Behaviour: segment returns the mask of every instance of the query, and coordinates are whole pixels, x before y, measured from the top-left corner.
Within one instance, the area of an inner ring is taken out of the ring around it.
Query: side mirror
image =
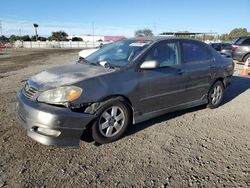
[[[159,62],[154,60],[149,60],[151,61],[144,61],[140,66],[141,69],[154,69],[159,67],[160,66]]]

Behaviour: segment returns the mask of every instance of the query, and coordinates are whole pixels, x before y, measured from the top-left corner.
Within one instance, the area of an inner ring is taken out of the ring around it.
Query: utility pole
[[[2,21],[0,19],[0,36],[4,35],[2,33]]]
[[[19,28],[19,36],[21,39],[22,34],[21,36],[21,28]]]
[[[94,47],[94,22],[92,22],[92,38],[93,36],[92,40],[93,44],[93,49]]]
[[[154,26],[154,35],[157,35],[156,28],[157,27],[155,22],[153,28]]]

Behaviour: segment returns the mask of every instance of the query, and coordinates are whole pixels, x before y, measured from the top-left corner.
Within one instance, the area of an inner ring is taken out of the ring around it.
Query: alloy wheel
[[[213,90],[212,94],[211,95],[211,102],[213,105],[217,105],[220,101],[222,97],[223,91],[222,87],[219,85],[218,85],[214,87]]]
[[[106,137],[112,137],[116,135],[121,130],[124,125],[125,119],[125,115],[123,111],[120,107],[116,106],[111,106],[111,107],[105,110],[101,115],[98,124],[99,122],[99,129],[102,135]]]

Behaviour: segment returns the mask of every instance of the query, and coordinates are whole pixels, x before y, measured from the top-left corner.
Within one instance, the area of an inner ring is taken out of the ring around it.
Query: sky
[[[33,23],[39,24],[38,31],[39,36],[50,36],[52,31],[57,31],[62,30],[66,32],[70,35],[82,35],[86,34],[105,35],[116,35],[133,36],[135,30],[147,28],[151,29],[156,35],[162,32],[175,32],[179,31],[200,32],[217,32],[218,34],[227,33],[236,28],[247,28],[250,32],[250,0],[102,0],[72,0],[68,1],[58,0],[3,0],[0,5],[0,17],[2,28],[2,34],[8,36],[12,34],[19,35],[35,35]]]

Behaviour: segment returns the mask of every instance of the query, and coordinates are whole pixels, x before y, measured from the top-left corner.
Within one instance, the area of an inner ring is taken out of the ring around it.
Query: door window
[[[179,64],[179,59],[178,46],[176,42],[170,42],[164,41],[159,43],[149,51],[149,53],[145,56],[144,61],[148,61],[153,60],[158,61],[160,65],[160,67],[172,66],[178,64]]]
[[[183,41],[182,43],[182,47],[184,62],[186,63],[201,62],[206,62],[212,59],[212,55],[209,53],[207,48],[202,44],[198,42],[194,41]]]

